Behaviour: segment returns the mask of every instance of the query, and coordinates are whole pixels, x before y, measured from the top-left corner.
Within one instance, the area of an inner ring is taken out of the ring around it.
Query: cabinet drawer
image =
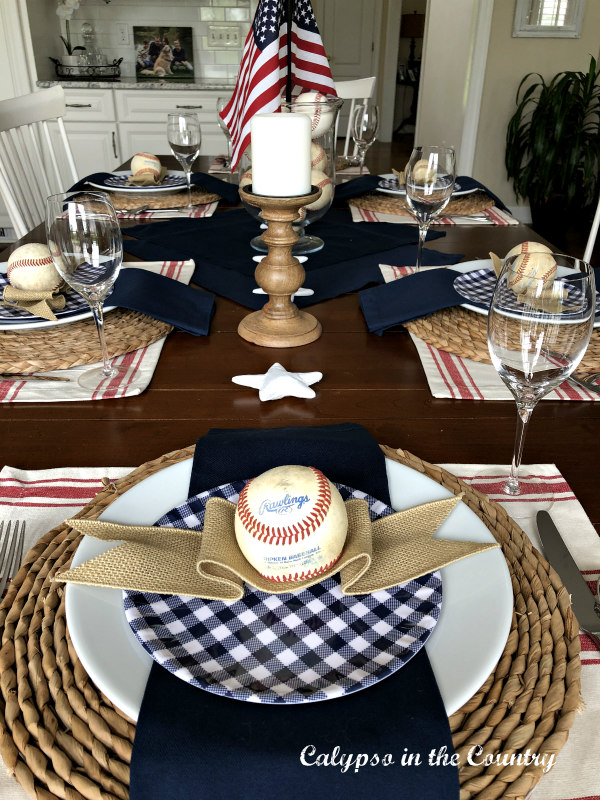
[[[216,101],[219,93],[202,93],[194,91],[186,91],[182,92],[162,90],[115,90],[116,105],[119,121],[128,122],[166,122],[167,113],[179,110],[188,110],[197,113],[201,122],[216,122]]]
[[[119,123],[119,132],[121,151],[124,160],[139,152],[150,152],[159,155],[170,155],[171,153],[167,138],[166,120],[165,124],[159,123],[146,123],[142,125],[134,123]],[[226,151],[226,141],[217,124],[202,126],[202,136],[201,155],[213,156]]]
[[[115,111],[112,90],[90,89],[65,89],[65,121],[82,122],[103,122],[115,120]]]

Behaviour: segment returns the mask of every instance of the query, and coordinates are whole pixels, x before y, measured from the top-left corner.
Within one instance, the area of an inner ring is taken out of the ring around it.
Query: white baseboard
[[[509,206],[509,210],[511,214],[523,224],[531,224],[532,220],[530,207],[528,203],[525,205]]]

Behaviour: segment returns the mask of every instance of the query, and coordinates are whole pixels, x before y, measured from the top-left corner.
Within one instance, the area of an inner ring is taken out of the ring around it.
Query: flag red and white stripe
[[[232,143],[232,170],[236,168],[240,159],[250,142],[250,120],[255,114],[275,112],[280,109],[282,93],[286,86],[288,34],[284,0],[260,0],[252,26],[246,39],[235,89],[229,102],[220,115],[230,132]],[[294,95],[301,91],[316,91],[328,94],[335,94],[335,88],[328,62],[311,6],[310,0],[289,0],[292,4],[291,59],[291,81]]]

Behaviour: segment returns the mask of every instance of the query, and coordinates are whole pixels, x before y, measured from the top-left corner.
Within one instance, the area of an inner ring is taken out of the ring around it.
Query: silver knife
[[[571,596],[572,606],[579,625],[596,643],[600,648],[600,615],[597,609],[598,604],[595,599],[550,516],[547,511],[539,511],[536,515],[538,530],[546,558],[559,575]]]

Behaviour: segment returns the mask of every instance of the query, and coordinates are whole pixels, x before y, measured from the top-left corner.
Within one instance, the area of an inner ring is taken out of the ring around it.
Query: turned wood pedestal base
[[[299,209],[317,200],[322,191],[314,186],[310,194],[296,197],[271,197],[253,194],[251,185],[239,189],[244,201],[261,209],[263,218],[269,226],[262,236],[268,247],[268,253],[256,268],[255,277],[258,284],[270,297],[262,309],[245,317],[238,326],[238,334],[246,340],[262,346],[280,348],[300,346],[314,341],[320,337],[322,330],[320,323],[313,315],[298,309],[291,299],[304,282],[305,270],[292,253],[292,247],[299,237],[291,225],[298,217]]]

